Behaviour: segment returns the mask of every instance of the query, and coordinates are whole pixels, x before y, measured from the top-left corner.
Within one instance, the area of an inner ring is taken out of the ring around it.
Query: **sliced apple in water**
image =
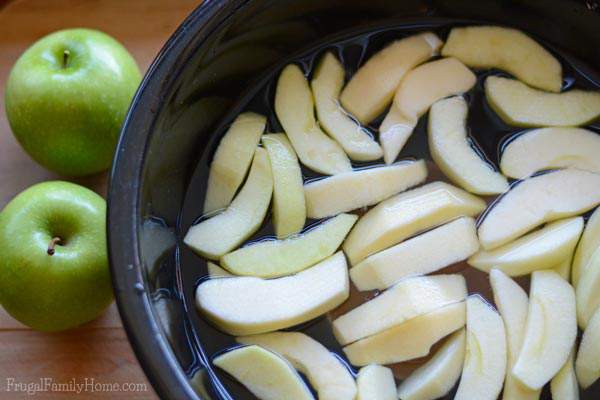
[[[333,331],[339,343],[345,345],[386,330],[407,320],[432,311],[446,305],[462,301],[466,298],[467,292],[465,279],[460,275],[439,275],[409,278],[403,280],[378,296],[346,313],[333,321]]]
[[[294,400],[315,399],[300,376],[289,363],[279,356],[258,346],[247,346],[231,350],[215,358],[212,363],[232,376],[242,384],[253,394],[261,400],[278,400],[285,399]]]
[[[497,68],[508,72],[529,85],[547,91],[560,92],[562,84],[562,68],[560,63],[553,55],[534,40],[520,30],[496,26],[470,26],[468,27],[456,27],[451,30],[446,43],[442,50],[442,55],[457,58],[470,67],[481,69]]]
[[[342,106],[362,123],[366,124],[370,122],[383,112],[392,100],[393,95],[405,74],[419,64],[436,55],[443,43],[434,33],[426,32],[395,41],[371,57],[352,77],[342,92],[340,99]]]
[[[356,287],[360,290],[386,289],[402,279],[410,276],[423,275],[430,273],[465,259],[476,252],[479,246],[474,218],[463,217],[436,228],[368,257],[350,269],[350,276]]]
[[[251,163],[261,136],[265,129],[266,123],[266,117],[255,113],[247,112],[239,115],[234,121],[220,142],[211,163],[204,206],[204,214],[224,209],[229,205],[247,173]]]
[[[306,217],[306,208],[303,187],[303,178],[299,163],[293,148],[284,134],[270,134],[262,136],[262,142],[268,153],[272,171],[274,183],[273,192],[273,220],[276,237],[281,239],[301,231],[304,225]]]
[[[579,383],[584,390],[590,387],[600,376],[600,309],[598,309],[590,320],[588,325],[584,332],[579,348],[575,364],[576,373]]]
[[[427,112],[431,105],[442,98],[463,93],[471,89],[476,84],[476,76],[458,60],[453,58],[445,58],[424,64],[407,73],[405,78],[401,82],[394,97],[394,101],[388,113],[380,126],[380,139],[383,149],[385,162],[389,164],[394,161],[408,139],[417,123],[420,116]]]
[[[225,211],[219,214],[190,227],[184,239],[185,244],[199,254],[207,258],[215,260],[234,249],[250,236],[257,231],[263,221],[269,206],[273,189],[273,179],[270,164],[266,150],[260,148],[256,148],[252,166],[245,184],[233,201]]]
[[[596,310],[600,305],[600,252],[596,252],[589,261],[580,279],[576,288],[577,314],[578,325],[583,331],[587,326],[590,319]]]
[[[299,371],[306,376],[310,383],[317,392],[319,400],[354,400],[357,393],[357,388],[354,379],[348,370],[337,357],[321,344],[307,335],[299,332],[273,332],[265,334],[238,337],[236,341],[248,345],[258,345],[282,356],[288,361]]]
[[[360,369],[357,376],[358,395],[356,400],[397,400],[395,382],[393,373],[391,369],[378,365],[369,365]]]
[[[351,170],[351,165],[349,159],[340,145],[325,134],[320,128],[315,119],[313,95],[305,76],[297,65],[291,64],[284,68],[279,77],[275,97],[275,110],[277,117],[289,139],[301,162],[309,168],[319,173],[330,175]]]
[[[398,193],[423,182],[427,176],[427,167],[423,160],[417,161],[408,161],[389,166],[384,166],[361,169],[309,182],[304,187],[308,214],[309,218],[322,218],[376,204]]]
[[[459,385],[454,400],[496,400],[502,388],[506,371],[507,356],[505,328],[501,317],[492,306],[488,304],[479,295],[472,295],[467,299],[466,348],[466,355]]]
[[[570,260],[580,237],[584,224],[582,216],[551,222],[542,229],[535,231],[507,244],[489,251],[483,250],[469,258],[468,264],[485,272],[489,272],[493,268],[499,269],[510,276],[516,276],[527,275],[535,270],[552,269],[565,260]]]
[[[344,83],[345,71],[342,65],[332,53],[328,52],[322,58],[315,71],[311,86],[314,95],[317,114],[320,126],[333,138],[340,144],[346,153],[352,160],[363,161],[369,161],[379,159],[384,155],[380,146],[365,128],[361,126],[354,120],[341,108],[338,99]]]
[[[585,271],[586,267],[594,254],[595,254],[600,247],[600,208],[597,208],[587,221],[585,228],[574,255],[572,267],[572,282],[575,287],[577,287],[581,274]]]
[[[228,277],[235,276],[230,273],[222,268],[218,265],[212,262],[208,261],[207,263],[207,267],[208,275],[211,277]]]
[[[554,126],[575,126],[586,125],[597,119],[600,115],[600,91],[586,91],[574,89],[560,93],[551,93],[534,89],[517,80],[494,76],[489,76],[484,83],[486,98],[492,108],[504,122],[512,126],[529,127]]]
[[[288,275],[301,271],[328,257],[336,251],[358,218],[355,214],[341,214],[331,219],[326,221],[302,234],[282,240],[265,240],[241,248],[231,253],[224,255],[221,259],[222,266],[235,275],[244,275],[270,278]]]
[[[479,198],[460,189],[443,182],[433,182],[418,188],[402,193],[382,202],[364,214],[354,227],[343,244],[343,248],[352,265],[356,265],[367,257],[392,246],[422,231],[442,224],[462,216],[475,216],[482,212],[485,207],[485,202]]]
[[[465,330],[461,329],[450,336],[432,358],[420,367],[411,373],[399,386],[397,390],[398,398],[402,400],[413,400],[436,399],[447,395],[454,386],[460,377],[465,356]]]
[[[532,177],[522,181],[513,187],[493,204],[485,216],[478,229],[479,239],[484,249],[489,250],[507,243],[530,231],[543,223],[580,214],[593,208],[600,203],[600,174],[574,169],[564,169],[550,172]]]
[[[201,283],[196,290],[196,304],[200,312],[224,332],[234,335],[248,335],[268,332],[293,326],[320,316],[344,302],[349,297],[349,283],[345,258],[342,252],[339,252],[311,268],[292,276],[269,280],[252,277],[234,277],[208,280]]]
[[[457,96],[438,101],[432,105],[429,115],[429,149],[432,157],[436,164],[451,181],[472,193],[487,195],[502,193],[508,190],[509,186],[506,178],[494,169],[492,165],[477,154],[468,138],[466,124],[468,108],[467,104],[463,97]]]
[[[552,399],[557,400],[579,400],[579,386],[575,372],[574,363],[574,355],[575,349],[573,349],[567,361],[558,373],[551,381],[551,389]]]
[[[535,390],[540,389],[553,378],[563,366],[568,358],[575,341],[577,333],[575,294],[571,285],[552,270],[532,272],[528,314],[524,338],[521,350],[512,371],[513,375],[529,388]]]

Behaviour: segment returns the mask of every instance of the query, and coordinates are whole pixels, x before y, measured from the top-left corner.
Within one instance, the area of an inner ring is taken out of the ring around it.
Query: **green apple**
[[[0,214],[0,246],[2,253],[0,260],[0,303],[14,318],[35,329],[45,331],[58,331],[78,326],[95,318],[111,303],[113,298],[108,261],[105,229],[106,203],[99,195],[81,186],[67,182],[53,181],[34,185],[14,198]]]
[[[23,53],[12,69],[6,87],[6,112],[14,135],[30,156],[45,167],[61,174],[72,176],[81,176],[103,171],[110,166],[122,123],[132,98],[141,80],[141,74],[135,61],[123,46],[113,38],[101,32],[87,29],[70,29],[56,32],[41,39]]]

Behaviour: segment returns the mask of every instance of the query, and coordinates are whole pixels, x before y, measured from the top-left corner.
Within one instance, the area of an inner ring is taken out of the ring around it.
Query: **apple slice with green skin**
[[[238,246],[258,229],[263,221],[269,206],[273,189],[273,179],[270,164],[266,150],[262,148],[256,148],[253,162],[246,182],[236,197],[226,210],[219,214],[190,227],[184,239],[185,244],[200,255],[215,261]]]
[[[315,71],[311,83],[311,87],[314,95],[317,114],[320,126],[333,138],[339,143],[350,158],[357,161],[371,161],[383,157],[383,150],[366,129],[362,127],[341,108],[338,99],[344,83],[345,71],[342,65],[332,53],[328,52],[322,58]]]
[[[483,248],[489,250],[499,247],[517,238],[544,223],[584,213],[600,203],[600,174],[576,169],[565,169],[546,173],[529,178],[520,182],[494,203],[486,214],[478,229],[479,238]]]
[[[295,153],[285,134],[269,134],[262,137],[262,142],[268,153],[274,181],[273,194],[273,216],[275,233],[277,238],[281,239],[301,231],[306,219],[306,208],[303,187],[303,178],[299,163]]]
[[[425,32],[395,41],[368,59],[366,63],[358,69],[344,89],[340,97],[341,105],[362,123],[366,124],[370,122],[383,112],[392,100],[394,93],[405,74],[416,66],[437,54],[443,43],[434,33]]]
[[[579,386],[575,372],[574,363],[574,359],[575,347],[571,352],[571,353],[567,361],[558,373],[551,381],[551,392],[553,400],[579,400]]]
[[[383,166],[361,169],[309,182],[304,185],[304,190],[309,218],[322,218],[376,204],[398,193],[423,182],[427,176],[427,168],[424,160],[403,162],[388,166]]]
[[[282,240],[274,240],[262,241],[244,247],[225,255],[221,259],[222,266],[230,272],[236,275],[244,275],[271,278],[289,275],[303,270],[332,255],[340,246],[342,242],[358,218],[355,214],[341,214],[331,219],[326,221],[302,234]]]
[[[237,190],[242,183],[249,169],[257,147],[266,125],[266,117],[250,112],[239,114],[221,140],[211,163],[204,206],[204,214],[224,209],[230,204]]]
[[[468,66],[479,69],[486,69],[497,68],[508,72],[527,84],[540,89],[553,92],[560,92],[562,84],[562,68],[560,63],[553,55],[534,40],[520,30],[496,26],[453,27],[442,50],[442,56],[456,57]]]
[[[552,270],[532,272],[528,314],[523,343],[517,360],[512,371],[513,375],[529,388],[535,390],[541,389],[563,366],[567,360],[575,342],[577,330],[575,293],[571,285]]]
[[[472,295],[467,299],[466,350],[464,365],[458,389],[454,398],[456,400],[496,400],[502,388],[506,371],[507,357],[505,328],[502,319],[495,309],[478,295]]]
[[[315,318],[333,309],[345,301],[349,295],[349,283],[345,258],[341,251],[310,268],[295,275],[276,279],[267,280],[254,277],[231,277],[216,279],[210,279],[201,283],[196,290],[196,304],[200,312],[224,332],[234,335],[248,335],[268,332],[293,326]]]
[[[442,346],[430,360],[414,371],[399,386],[397,392],[398,398],[402,400],[413,400],[436,399],[447,395],[454,386],[460,377],[465,356],[465,329],[461,329],[449,337]]]
[[[466,298],[467,292],[465,278],[459,275],[438,275],[408,278],[401,281],[378,296],[346,313],[333,321],[333,332],[340,344],[345,345],[386,330],[407,320],[427,313],[449,304],[460,302]]]
[[[352,170],[349,159],[340,145],[325,134],[320,128],[315,118],[313,94],[301,69],[297,65],[291,64],[284,68],[279,77],[275,97],[275,112],[296,153],[303,164],[316,172],[327,175],[331,175]]]
[[[356,400],[397,400],[395,382],[393,373],[391,369],[378,365],[369,365],[360,369],[357,376],[358,395]]]
[[[453,221],[368,257],[357,265],[350,269],[350,276],[356,287],[360,290],[386,289],[402,279],[412,276],[428,274],[465,259],[479,250],[479,245],[474,218],[463,217]]]
[[[493,268],[499,269],[510,276],[519,276],[526,275],[536,270],[551,269],[557,266],[557,261],[570,260],[583,230],[584,223],[582,217],[574,217],[549,223],[543,228],[521,237],[514,241],[489,251],[483,250],[469,258],[468,264],[482,271],[488,272]]]
[[[585,271],[586,267],[594,254],[595,254],[600,247],[600,208],[597,208],[591,215],[586,224],[585,228],[574,255],[572,267],[572,282],[575,287],[577,287],[581,274]]]
[[[385,162],[389,164],[393,162],[410,136],[420,117],[425,114],[432,104],[439,100],[452,95],[461,94],[471,89],[476,84],[476,76],[458,60],[453,58],[445,58],[424,64],[407,73],[405,78],[401,82],[394,97],[394,101],[388,113],[380,126],[380,139],[383,149]]]
[[[594,132],[585,129],[568,127],[551,127],[531,130],[518,136],[507,144],[503,149],[500,164],[500,168],[505,175],[516,179],[522,179],[542,170],[561,168],[575,168],[600,173],[600,161],[597,156],[600,152],[600,135]]]
[[[560,93],[551,93],[534,89],[517,80],[495,76],[491,76],[486,79],[484,86],[487,102],[503,121],[509,125],[523,127],[562,126],[575,126],[586,125],[597,119],[600,115],[600,91],[586,91],[574,89]]]
[[[258,345],[282,356],[288,361],[299,371],[305,375],[318,394],[319,400],[354,400],[357,393],[357,387],[353,377],[348,370],[337,357],[321,344],[307,335],[299,332],[274,332],[265,334],[238,337],[236,341],[248,345]]]
[[[235,276],[216,264],[212,262],[208,261],[207,264],[207,271],[209,276],[212,277],[230,277]]]
[[[353,365],[363,366],[374,363],[381,364],[389,364],[407,361],[428,355],[433,345],[444,337],[461,328],[465,325],[466,317],[466,308],[464,302],[450,304],[423,315],[417,316],[376,334],[357,341],[343,348],[345,354]]]
[[[507,179],[476,153],[468,139],[466,124],[468,109],[467,104],[463,97],[457,96],[438,101],[432,105],[429,115],[429,147],[432,158],[439,167],[451,181],[472,193],[484,195],[498,194],[507,191],[509,187]]]
[[[241,383],[253,394],[261,400],[279,400],[283,399],[296,400],[314,400],[313,396],[301,377],[288,362],[276,354],[258,346],[247,346],[231,350],[213,359],[213,364],[228,373]]]
[[[465,191],[443,182],[434,182],[397,195],[382,202],[367,212],[356,224],[344,242],[343,248],[352,265],[356,265],[367,257],[392,246],[420,232],[445,223],[462,216],[475,216],[482,212],[486,205],[483,200]]]
[[[577,314],[578,325],[583,331],[587,326],[596,309],[600,306],[600,252],[596,252],[589,261],[582,275],[576,288]]]
[[[577,355],[575,365],[576,374],[579,383],[584,390],[590,387],[600,376],[600,309],[596,310],[583,334]]]

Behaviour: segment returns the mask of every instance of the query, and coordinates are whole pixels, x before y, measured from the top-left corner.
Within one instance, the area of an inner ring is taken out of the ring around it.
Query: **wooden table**
[[[0,210],[16,194],[35,183],[51,179],[65,179],[45,170],[30,159],[18,145],[11,133],[4,110],[4,88],[9,71],[20,54],[37,39],[55,30],[72,27],[86,27],[100,29],[121,41],[135,57],[141,68],[145,70],[168,37],[199,2],[195,0],[28,0],[5,1],[0,0]],[[130,384],[128,388],[135,391],[86,391],[80,394],[72,392],[38,392],[34,398],[43,399],[86,398],[135,399],[155,399],[156,395],[147,381],[129,345],[114,303],[102,317],[80,328],[57,334],[35,332],[14,320],[0,306],[0,400],[32,398],[24,392],[7,391],[9,382],[26,384],[39,383],[41,379],[49,379],[56,383],[84,382]],[[95,190],[103,196],[106,192],[106,173],[76,181]]]

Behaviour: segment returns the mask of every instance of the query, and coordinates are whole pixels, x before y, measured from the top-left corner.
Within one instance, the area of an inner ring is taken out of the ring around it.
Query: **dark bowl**
[[[188,193],[191,184],[206,179],[210,157],[226,125],[239,110],[242,99],[253,94],[249,92],[255,82],[266,78],[289,60],[325,37],[382,25],[413,29],[447,26],[469,20],[516,26],[596,67],[600,66],[600,16],[596,2],[531,0],[402,0],[289,0],[207,0],[189,16],[166,44],[148,71],[134,100],[125,122],[112,171],[109,198],[109,247],[114,288],[121,316],[136,355],[158,394],[165,399],[188,399],[251,398],[247,391],[212,369],[207,357],[233,342],[201,319],[192,307],[195,283],[207,272],[204,262],[181,245],[182,235],[198,215],[205,188],[198,184]],[[600,398],[600,388],[595,385],[582,398]]]

